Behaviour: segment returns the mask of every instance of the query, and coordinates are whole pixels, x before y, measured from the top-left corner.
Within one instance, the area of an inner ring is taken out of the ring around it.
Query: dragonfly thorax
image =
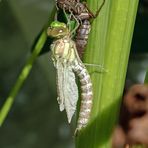
[[[79,77],[81,85],[81,89],[82,93],[81,98],[82,96],[80,111],[77,128],[75,133],[85,127],[88,123],[91,111],[92,101],[93,92],[92,91],[92,85],[90,77],[88,72],[86,68],[80,59],[77,52],[76,45],[76,44],[72,39],[70,35],[71,32],[68,29],[64,23],[62,23],[55,21],[50,26],[48,30],[48,35],[49,35],[56,38],[51,46],[52,56],[52,60],[53,58],[54,65],[57,71],[57,87],[58,97],[57,99],[59,104],[60,110],[61,111],[66,110],[69,124],[70,123],[76,109],[78,97],[78,88],[75,79],[75,74]],[[65,29],[65,31],[60,31],[61,27]]]
[[[73,41],[67,36],[66,37],[59,39],[53,42],[52,47],[51,45],[52,51],[53,59],[62,61],[63,62],[69,63],[69,64],[74,62],[76,58],[75,49],[74,50],[75,46],[75,45]]]

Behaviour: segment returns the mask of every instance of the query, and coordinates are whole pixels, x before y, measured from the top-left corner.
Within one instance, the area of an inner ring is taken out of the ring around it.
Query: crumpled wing
[[[58,61],[56,62],[57,76],[57,85],[58,97],[57,99],[59,104],[60,110],[61,111],[66,110],[68,121],[70,123],[76,109],[76,107],[78,99],[78,90],[77,85],[75,81],[75,75],[73,71],[72,72],[72,67]]]

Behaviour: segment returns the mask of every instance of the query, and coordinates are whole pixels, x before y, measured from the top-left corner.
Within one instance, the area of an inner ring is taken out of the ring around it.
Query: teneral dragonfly
[[[53,63],[57,71],[57,86],[58,98],[57,98],[59,105],[60,111],[66,110],[68,121],[70,123],[76,109],[76,107],[78,99],[78,90],[77,85],[75,80],[75,76],[76,74],[79,78],[81,86],[81,102],[79,115],[77,125],[76,131],[78,131],[82,129],[82,128],[86,126],[89,120],[92,106],[92,100],[93,96],[92,85],[91,81],[90,76],[85,66],[80,59],[78,54],[77,51],[75,42],[71,39],[71,34],[68,28],[64,23],[56,21],[55,21],[53,22],[52,22],[47,32],[48,35],[54,37],[55,39],[52,45],[51,46]]]

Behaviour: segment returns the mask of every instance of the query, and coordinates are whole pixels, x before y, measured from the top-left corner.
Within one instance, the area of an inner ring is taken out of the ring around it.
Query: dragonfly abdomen
[[[91,80],[87,70],[83,65],[79,64],[74,67],[74,70],[76,74],[77,74],[80,80],[81,86],[81,102],[79,115],[77,125],[77,130],[79,130],[87,125],[87,124],[89,120],[90,115],[92,106],[92,96],[93,98],[92,85]]]

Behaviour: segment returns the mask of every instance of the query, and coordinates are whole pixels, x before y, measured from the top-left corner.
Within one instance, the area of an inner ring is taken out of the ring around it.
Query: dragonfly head
[[[61,38],[69,34],[69,31],[65,23],[60,22],[56,21],[55,21],[51,23],[50,28],[49,26],[47,32],[48,36],[50,36],[56,38]]]

